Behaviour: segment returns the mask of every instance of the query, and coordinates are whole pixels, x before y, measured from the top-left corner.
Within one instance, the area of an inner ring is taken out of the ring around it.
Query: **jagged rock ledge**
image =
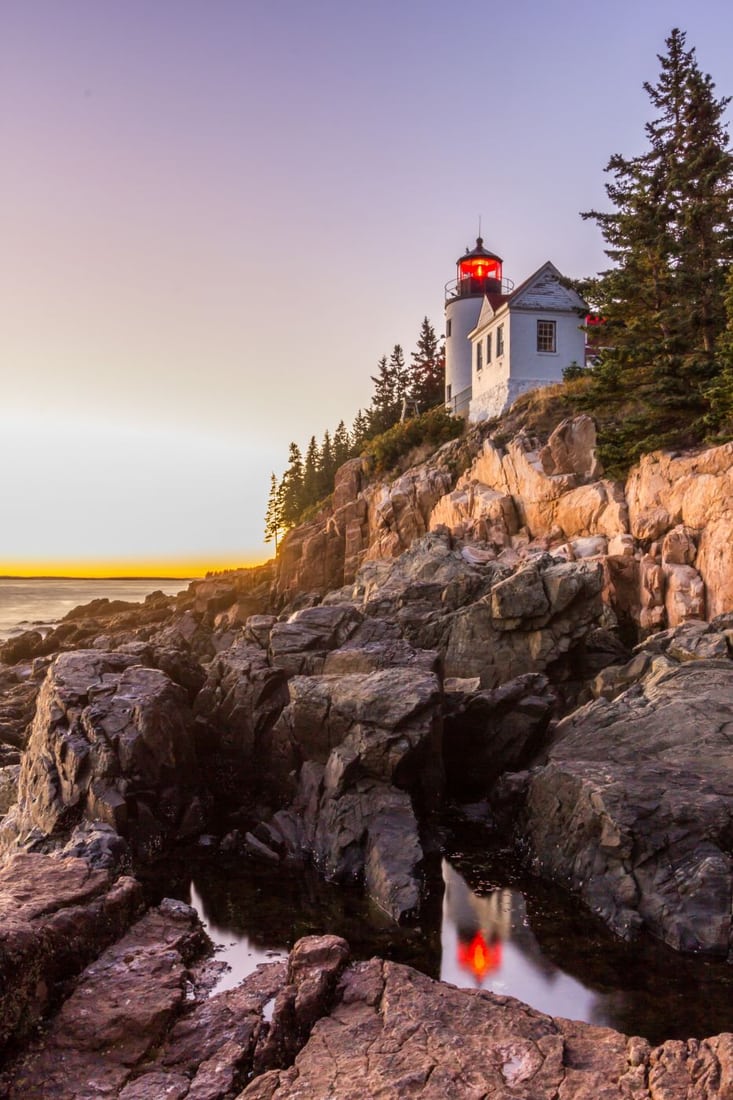
[[[262,965],[235,989],[210,995],[211,977],[202,931],[194,911],[182,903],[166,901],[140,918],[71,980],[67,998],[52,1021],[9,1066],[0,1082],[1,1094],[8,1100],[53,1096],[55,1100],[84,1100],[102,1095],[120,1100],[297,1100],[363,1100],[364,1096],[400,1099],[412,1095],[443,1100],[447,1095],[579,1100],[589,1098],[651,1100],[678,1095],[725,1100],[733,1088],[733,1034],[656,1046],[605,1028],[548,1017],[513,999],[436,982],[406,966],[380,960],[350,962],[347,942],[335,936],[307,937],[296,944],[287,962]],[[35,860],[40,877],[58,872],[60,860],[44,855],[17,856],[0,875],[0,904],[17,895],[19,882]],[[26,906],[26,941],[40,942],[50,919]],[[10,980],[0,995],[6,1039]],[[79,917],[79,906],[67,910],[67,923]]]

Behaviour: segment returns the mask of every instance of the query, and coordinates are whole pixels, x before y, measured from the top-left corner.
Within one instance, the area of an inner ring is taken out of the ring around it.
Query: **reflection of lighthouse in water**
[[[454,924],[457,937],[456,961],[465,970],[472,974],[478,984],[482,983],[487,975],[497,970],[501,966],[502,943],[509,938],[511,931],[512,891],[505,889],[493,891],[487,896],[481,897],[472,892],[465,881],[447,861],[442,860],[442,870],[445,887],[444,900],[444,913]]]
[[[446,859],[442,861],[442,871],[445,889],[443,904],[441,979],[459,985],[475,984],[498,993],[515,996],[543,1012],[606,1023],[598,996],[560,968],[545,955],[530,927],[523,894],[515,889],[500,888],[481,896],[473,892],[463,878]]]

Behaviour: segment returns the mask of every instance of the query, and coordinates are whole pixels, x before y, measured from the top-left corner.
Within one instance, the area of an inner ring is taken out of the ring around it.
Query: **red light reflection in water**
[[[457,961],[460,966],[474,975],[480,984],[487,975],[500,967],[502,954],[501,941],[497,939],[487,943],[481,931],[478,931],[470,941],[462,941],[459,937],[457,945]]]

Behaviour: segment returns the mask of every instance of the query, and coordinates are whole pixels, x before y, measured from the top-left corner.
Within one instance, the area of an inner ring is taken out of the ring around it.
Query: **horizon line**
[[[38,579],[51,580],[153,580],[170,581],[203,579],[206,575],[258,567],[270,559],[262,555],[251,554],[237,560],[227,557],[195,557],[163,560],[87,559],[40,559],[0,561],[0,580]]]

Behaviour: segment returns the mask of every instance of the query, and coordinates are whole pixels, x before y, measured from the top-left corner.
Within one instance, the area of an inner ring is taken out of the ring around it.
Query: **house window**
[[[556,321],[537,320],[537,351],[540,353],[556,353]]]
[[[477,371],[481,371],[483,366],[483,345],[482,341],[478,341],[476,345],[476,367]]]
[[[451,337],[452,333],[452,320],[447,318],[446,323],[446,337]]]
[[[497,358],[501,357],[504,353],[504,328],[503,324],[498,326],[496,333],[496,352]]]
[[[452,393],[452,385],[448,383],[446,393],[446,399],[449,403],[451,401]]]
[[[486,361],[487,363],[491,362],[492,354],[492,336],[490,331],[486,337]]]

